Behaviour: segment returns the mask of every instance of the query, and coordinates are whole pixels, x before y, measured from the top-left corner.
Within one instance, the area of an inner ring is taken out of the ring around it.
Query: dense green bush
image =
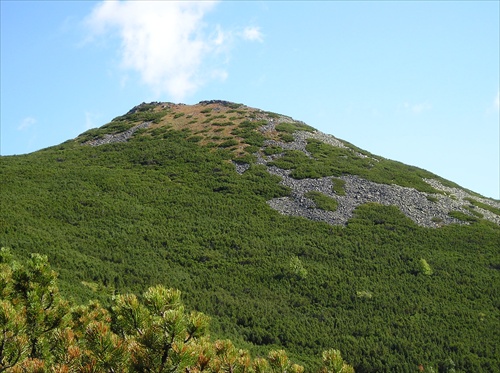
[[[341,179],[333,177],[332,180],[332,184],[333,184],[332,188],[333,192],[340,196],[344,196],[346,195],[345,188],[345,181]]]
[[[252,122],[248,121],[244,121],[238,125],[238,127],[232,130],[231,134],[239,137],[243,138],[245,143],[249,145],[259,147],[263,146],[265,138],[261,133],[256,130],[259,127],[264,123],[258,121]]]
[[[282,132],[291,133],[301,130],[302,131],[314,132],[315,130],[314,128],[303,123],[295,122],[283,122],[279,124],[275,126],[275,127],[278,132]]]
[[[338,206],[338,202],[334,199],[327,196],[320,192],[312,191],[305,193],[305,197],[310,198],[315,204],[317,209],[318,208],[327,211],[336,211]]]
[[[279,146],[266,146],[264,149],[264,154],[270,156],[268,155],[273,155],[282,153],[284,149]]]
[[[117,126],[121,122],[126,122],[133,123],[137,124],[137,122],[148,122],[159,123],[161,119],[167,115],[170,111],[169,109],[159,110],[153,110],[153,108],[146,108],[143,110],[139,109],[134,112],[123,115],[113,119],[110,125],[115,125],[115,121]]]
[[[286,143],[290,143],[294,141],[295,139],[293,135],[288,133],[280,133],[279,137],[281,141],[285,142]]]
[[[236,140],[231,138],[224,141],[219,145],[219,147],[226,148],[238,145],[240,143]]]
[[[65,298],[79,303],[95,298],[108,308],[111,294],[142,293],[157,283],[183,291],[186,308],[212,316],[211,334],[214,338],[227,339],[259,356],[267,356],[268,350],[286,348],[292,358],[312,371],[321,368],[320,353],[334,345],[359,372],[392,371],[417,371],[420,364],[444,371],[452,360],[457,371],[500,372],[498,357],[500,286],[500,226],[477,218],[472,225],[457,224],[434,229],[419,227],[396,207],[367,204],[358,207],[346,226],[334,226],[297,217],[284,216],[270,208],[266,201],[291,194],[263,165],[253,164],[240,176],[231,161],[239,158],[228,150],[191,141],[191,130],[154,129],[127,142],[91,147],[69,142],[27,155],[0,157],[0,244],[11,248],[16,259],[27,259],[33,251],[47,256],[60,276],[60,289]],[[427,172],[381,159],[361,158],[348,149],[336,150],[310,140],[312,160],[300,152],[288,151],[275,163],[297,176],[337,176],[354,173],[378,182],[414,183]],[[298,257],[308,275],[301,279],[289,275],[291,257]],[[235,128],[248,138],[254,137],[256,123],[250,121]],[[432,277],[422,273],[421,258],[432,266]],[[249,153],[244,159],[251,164],[254,159]]]
[[[500,215],[500,209],[494,207],[487,204],[483,203],[480,202],[475,199],[471,198],[465,198],[474,206],[479,207],[483,209],[487,210],[497,215]]]
[[[158,372],[229,372],[233,371],[271,373],[288,371],[292,373],[303,373],[305,368],[291,362],[284,350],[269,351],[267,359],[259,357],[253,360],[247,350],[236,349],[230,340],[219,340],[212,342],[207,334],[210,318],[197,311],[187,312],[183,304],[180,291],[159,286],[150,287],[141,297],[131,294],[113,296],[111,308],[104,308],[93,300],[86,306],[71,305],[59,295],[55,272],[51,270],[46,257],[34,253],[25,265],[14,261],[9,251],[3,248],[0,252],[0,267],[2,275],[0,285],[0,371],[16,373],[21,372]],[[323,371],[354,372],[351,366],[345,363],[337,350],[323,351]]]

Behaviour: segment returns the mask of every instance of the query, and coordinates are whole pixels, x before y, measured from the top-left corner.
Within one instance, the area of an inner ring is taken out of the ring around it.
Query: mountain
[[[293,118],[217,99],[192,105],[154,102],[139,105],[100,128],[90,130],[62,144],[25,155],[1,157],[1,180],[0,243],[22,259],[34,252],[46,255],[59,274],[62,293],[80,303],[95,298],[107,303],[111,294],[133,291],[141,294],[148,286],[161,284],[181,290],[186,307],[203,312],[212,318],[211,333],[262,355],[272,347],[282,347],[307,367],[317,367],[320,351],[336,347],[357,372],[418,371],[419,366],[438,371],[500,371],[498,344],[500,337],[500,202],[485,198],[424,170],[371,154]]]

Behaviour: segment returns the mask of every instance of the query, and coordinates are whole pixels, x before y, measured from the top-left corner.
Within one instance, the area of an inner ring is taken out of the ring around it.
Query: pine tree
[[[0,372],[13,373],[88,373],[93,372],[122,373],[142,372],[169,373],[304,373],[304,367],[292,363],[284,350],[271,351],[267,358],[252,359],[248,351],[236,348],[230,340],[219,340],[212,342],[207,334],[209,318],[201,312],[185,312],[180,291],[159,285],[148,289],[141,298],[133,294],[117,295],[113,301],[113,305],[109,310],[102,307],[98,302],[92,301],[85,306],[71,306],[59,294],[56,273],[51,269],[46,257],[35,254],[23,265],[14,260],[9,250],[1,248],[0,256]],[[354,370],[343,361],[338,351],[330,350],[323,353],[324,367],[322,373],[350,373]]]

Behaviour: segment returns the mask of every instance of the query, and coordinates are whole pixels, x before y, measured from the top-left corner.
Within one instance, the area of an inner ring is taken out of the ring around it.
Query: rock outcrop
[[[269,172],[282,178],[281,184],[290,188],[292,194],[288,197],[276,198],[268,201],[269,206],[285,215],[299,216],[312,220],[325,222],[334,225],[346,224],[353,215],[355,208],[363,204],[373,202],[385,205],[394,205],[417,224],[426,227],[437,227],[453,223],[462,224],[468,223],[450,216],[450,212],[458,212],[475,218],[475,214],[500,225],[500,216],[483,208],[471,205],[471,199],[495,208],[500,208],[500,203],[472,195],[462,189],[445,187],[439,181],[428,179],[424,180],[435,189],[444,193],[429,193],[421,192],[413,188],[376,183],[354,175],[345,175],[340,177],[345,183],[344,187],[345,195],[338,195],[333,190],[332,176],[315,179],[295,179],[289,176],[290,171],[267,165],[284,154],[277,154],[264,157],[260,151],[256,155],[260,164],[266,165]],[[337,147],[347,148],[341,140],[321,132],[296,131],[293,135],[295,141],[288,143],[272,140],[265,141],[264,146],[279,146],[284,149],[299,150],[310,156],[306,149],[307,139],[312,138]],[[336,211],[326,211],[316,208],[314,202],[305,196],[309,191],[316,191],[322,193],[338,202],[338,207]],[[264,133],[274,131],[275,125],[281,122],[298,122],[289,117],[281,117],[270,120],[259,129]],[[236,167],[239,173],[245,172],[247,167],[241,164]],[[358,157],[368,157],[352,150]],[[263,115],[259,120],[267,118]]]
[[[97,146],[105,144],[120,142],[124,142],[128,141],[137,130],[142,128],[146,128],[150,126],[152,122],[144,122],[131,128],[123,132],[118,133],[114,134],[105,134],[102,138],[98,138],[90,140],[84,143],[84,145]]]

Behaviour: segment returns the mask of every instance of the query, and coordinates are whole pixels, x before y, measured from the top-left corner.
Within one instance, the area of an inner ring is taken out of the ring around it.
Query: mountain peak
[[[106,132],[89,137],[89,132],[83,134],[83,144],[95,146],[117,142],[128,141],[139,129],[142,136],[153,136],[167,130],[184,131],[187,137],[203,146],[230,151],[237,172],[242,174],[253,164],[265,166],[268,172],[281,178],[281,184],[290,189],[290,195],[269,200],[268,205],[285,215],[298,216],[335,225],[348,223],[357,207],[367,203],[375,203],[387,206],[395,206],[418,225],[429,227],[437,227],[453,223],[466,224],[481,218],[500,224],[500,203],[483,197],[428,172],[371,154],[333,136],[321,132],[303,122],[284,115],[249,107],[242,104],[221,100],[206,100],[193,105],[156,102],[140,104],[102,128]],[[317,203],[319,198],[328,198],[336,207],[325,210]]]

